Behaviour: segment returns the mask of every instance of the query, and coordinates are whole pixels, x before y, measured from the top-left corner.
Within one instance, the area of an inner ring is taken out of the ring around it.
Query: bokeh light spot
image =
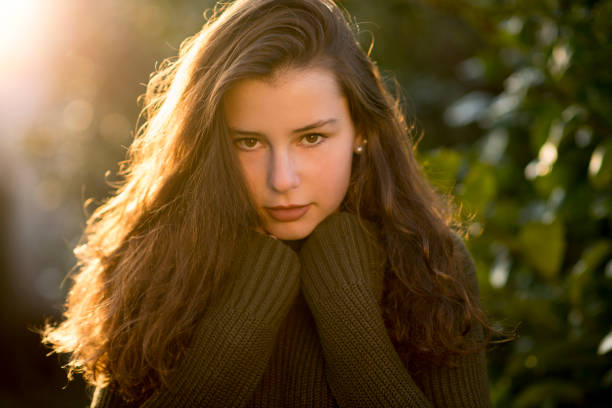
[[[66,129],[76,132],[84,131],[89,127],[92,121],[94,113],[93,107],[90,102],[80,99],[70,101],[63,111],[63,123]]]
[[[117,113],[111,113],[104,116],[100,122],[99,128],[101,136],[110,143],[114,144],[127,141],[131,130],[131,126],[129,121],[123,114]]]

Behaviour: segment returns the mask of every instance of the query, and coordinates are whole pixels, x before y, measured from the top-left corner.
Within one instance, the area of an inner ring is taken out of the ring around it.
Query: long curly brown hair
[[[491,330],[481,309],[468,288],[454,237],[452,209],[427,183],[415,158],[410,133],[397,99],[387,90],[378,69],[356,41],[355,26],[331,0],[239,0],[215,9],[200,32],[184,41],[177,58],[164,63],[151,78],[145,93],[139,128],[120,171],[123,180],[112,195],[92,213],[75,254],[78,260],[63,322],[46,326],[43,340],[57,352],[70,354],[69,375],[80,371],[91,384],[115,383],[126,400],[139,400],[164,383],[188,344],[196,322],[205,312],[211,295],[219,291],[241,233],[258,222],[223,117],[222,100],[228,89],[241,79],[269,77],[283,68],[318,66],[332,70],[345,95],[357,131],[368,138],[367,151],[354,161],[350,187],[342,207],[378,224],[388,257],[388,274],[383,311],[391,339],[401,353],[413,352],[432,363],[440,363],[448,357],[482,348],[487,341],[469,340],[466,334],[474,323]]]

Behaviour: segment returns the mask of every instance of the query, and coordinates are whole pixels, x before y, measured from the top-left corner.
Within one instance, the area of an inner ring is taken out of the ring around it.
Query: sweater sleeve
[[[315,319],[327,367],[327,376],[330,387],[341,407],[430,407],[435,405],[417,385],[394,348],[388,335],[376,297],[367,279],[375,251],[363,230],[351,214],[341,213],[331,216],[317,227],[301,251],[303,292]],[[460,389],[448,390],[455,385],[443,376],[449,374],[455,379],[463,373],[445,372],[436,379],[443,382],[437,392],[461,393]],[[434,406],[467,406],[472,407],[486,405],[479,402],[469,402],[465,405],[457,404],[453,399],[447,403]],[[432,372],[431,381],[436,375]]]
[[[299,290],[299,260],[296,253],[280,241],[251,231],[248,244],[239,251],[238,258],[231,270],[233,278],[229,286],[224,287],[196,327],[193,339],[177,368],[172,374],[167,387],[162,387],[143,403],[142,407],[240,407],[247,403],[264,372],[272,353],[276,334]],[[100,404],[95,407],[123,407],[116,397],[98,391]]]

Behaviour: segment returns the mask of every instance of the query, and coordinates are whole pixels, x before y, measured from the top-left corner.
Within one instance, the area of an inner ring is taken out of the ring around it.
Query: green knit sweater
[[[191,346],[171,379],[169,387],[160,389],[140,406],[147,407],[456,407],[489,407],[488,385],[484,352],[458,358],[456,367],[433,367],[413,373],[405,366],[390,340],[385,327],[380,306],[383,270],[378,252],[369,235],[351,214],[339,213],[329,217],[317,227],[297,253],[283,242],[257,233],[251,233],[232,270],[233,284],[225,288],[198,325]],[[129,407],[110,386],[96,389],[91,406],[99,408]],[[474,265],[462,244],[469,289],[478,295]],[[480,327],[474,334],[480,335]]]

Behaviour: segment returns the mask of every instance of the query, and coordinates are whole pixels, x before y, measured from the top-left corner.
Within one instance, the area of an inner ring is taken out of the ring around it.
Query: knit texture
[[[320,224],[305,242],[298,255],[282,242],[258,234],[251,237],[249,245],[242,251],[233,271],[236,281],[226,289],[197,326],[193,342],[172,379],[170,387],[158,390],[143,406],[153,407],[486,407],[490,405],[484,352],[458,358],[456,367],[433,367],[413,374],[407,370],[392,344],[385,328],[380,307],[384,266],[380,250],[367,223],[364,229],[353,214],[339,213],[330,216]],[[91,407],[128,407],[111,387],[96,390]],[[468,286],[478,296],[473,262],[461,243]],[[473,330],[474,337],[482,335],[481,330]]]
[[[368,240],[366,233],[353,216],[347,213],[339,213],[327,218],[311,236],[300,253],[303,269],[301,275],[304,294],[315,319],[323,350],[325,360],[328,364],[327,376],[332,392],[342,407],[426,407],[431,405],[405,369],[386,332],[382,315],[369,281],[371,272],[369,266],[375,264],[376,245]]]
[[[251,400],[246,406],[251,408],[260,407],[327,407],[331,408],[335,406],[333,397],[325,378],[324,361],[314,321],[302,293],[300,293],[279,331],[274,353],[268,367]]]

